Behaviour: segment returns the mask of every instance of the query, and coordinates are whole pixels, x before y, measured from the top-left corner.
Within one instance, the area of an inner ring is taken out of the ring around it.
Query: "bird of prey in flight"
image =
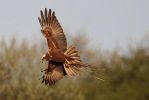
[[[67,43],[65,35],[63,30],[58,20],[55,15],[55,12],[50,9],[48,10],[47,11],[46,7],[44,11],[41,10],[40,12],[41,16],[39,17],[38,18],[39,22],[41,26],[41,32],[45,38],[47,42],[48,48],[47,52],[42,56],[42,61],[45,60],[48,62],[48,66],[47,67],[44,71],[44,74],[42,78],[42,83],[44,83],[47,85],[54,85],[57,81],[61,79],[65,76],[74,76],[78,74],[81,69],[82,68],[86,66],[84,65],[83,65],[81,61],[77,51],[75,47],[73,46],[67,47]]]

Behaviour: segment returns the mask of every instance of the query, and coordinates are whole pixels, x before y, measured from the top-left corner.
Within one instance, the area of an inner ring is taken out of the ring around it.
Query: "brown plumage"
[[[41,78],[43,79],[42,82],[44,82],[47,86],[47,84],[52,85],[59,80],[63,78],[63,76],[67,75],[69,76],[73,76],[77,75],[81,68],[83,67],[81,63],[80,57],[77,52],[75,47],[71,46],[67,48],[67,41],[64,33],[62,28],[55,15],[55,12],[52,12],[50,8],[48,12],[46,8],[45,9],[44,14],[42,10],[40,13],[41,13],[41,17],[38,18],[41,26],[41,31],[42,33],[45,37],[47,41],[48,47],[48,51],[42,56],[42,60],[44,60],[48,61],[48,66],[44,71],[44,76]]]

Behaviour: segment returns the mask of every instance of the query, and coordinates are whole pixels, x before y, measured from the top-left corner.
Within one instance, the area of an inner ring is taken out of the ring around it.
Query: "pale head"
[[[47,61],[52,60],[52,54],[51,56],[48,52],[44,54],[43,53],[42,60],[42,61],[45,60]]]

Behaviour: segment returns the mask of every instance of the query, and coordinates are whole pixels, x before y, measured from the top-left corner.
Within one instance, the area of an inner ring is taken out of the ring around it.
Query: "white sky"
[[[0,0],[0,36],[4,36],[5,38],[10,37],[14,34],[16,34],[22,37],[30,38],[34,38],[33,37],[34,34],[35,38],[41,38],[42,35],[40,33],[40,27],[37,18],[40,14],[40,10],[46,8],[44,7],[50,8],[56,12],[56,15],[62,25],[65,32],[69,32],[67,37],[71,35],[77,34],[81,34],[77,31],[82,30],[88,33],[84,34],[84,35],[88,35],[92,41],[92,44],[94,44],[94,46],[101,44],[102,46],[103,47],[108,48],[112,48],[117,44],[124,46],[127,42],[128,40],[132,38],[134,39],[138,39],[144,35],[145,33],[149,34],[149,0]]]

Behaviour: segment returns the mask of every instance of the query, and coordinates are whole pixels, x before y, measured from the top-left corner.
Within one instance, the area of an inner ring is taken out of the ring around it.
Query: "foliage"
[[[45,99],[52,100],[58,100],[62,99],[67,100],[127,100],[149,100],[149,89],[147,88],[149,84],[149,48],[145,48],[140,46],[136,47],[132,46],[128,48],[129,52],[127,55],[120,54],[116,51],[111,52],[108,54],[101,50],[93,50],[87,47],[88,42],[86,40],[83,36],[79,36],[75,37],[73,42],[77,47],[81,55],[84,62],[91,63],[94,67],[87,69],[87,72],[82,72],[79,76],[68,78],[70,77],[66,77],[58,82],[55,86],[49,87],[41,84],[39,79],[42,75],[40,71],[42,67],[47,65],[41,63],[41,55],[45,52],[43,48],[46,48],[42,44],[36,45],[38,44],[30,44],[25,40],[18,42],[16,38],[12,38],[7,44],[5,40],[0,41],[0,100],[47,100]],[[96,76],[103,79],[105,81],[97,80]]]

